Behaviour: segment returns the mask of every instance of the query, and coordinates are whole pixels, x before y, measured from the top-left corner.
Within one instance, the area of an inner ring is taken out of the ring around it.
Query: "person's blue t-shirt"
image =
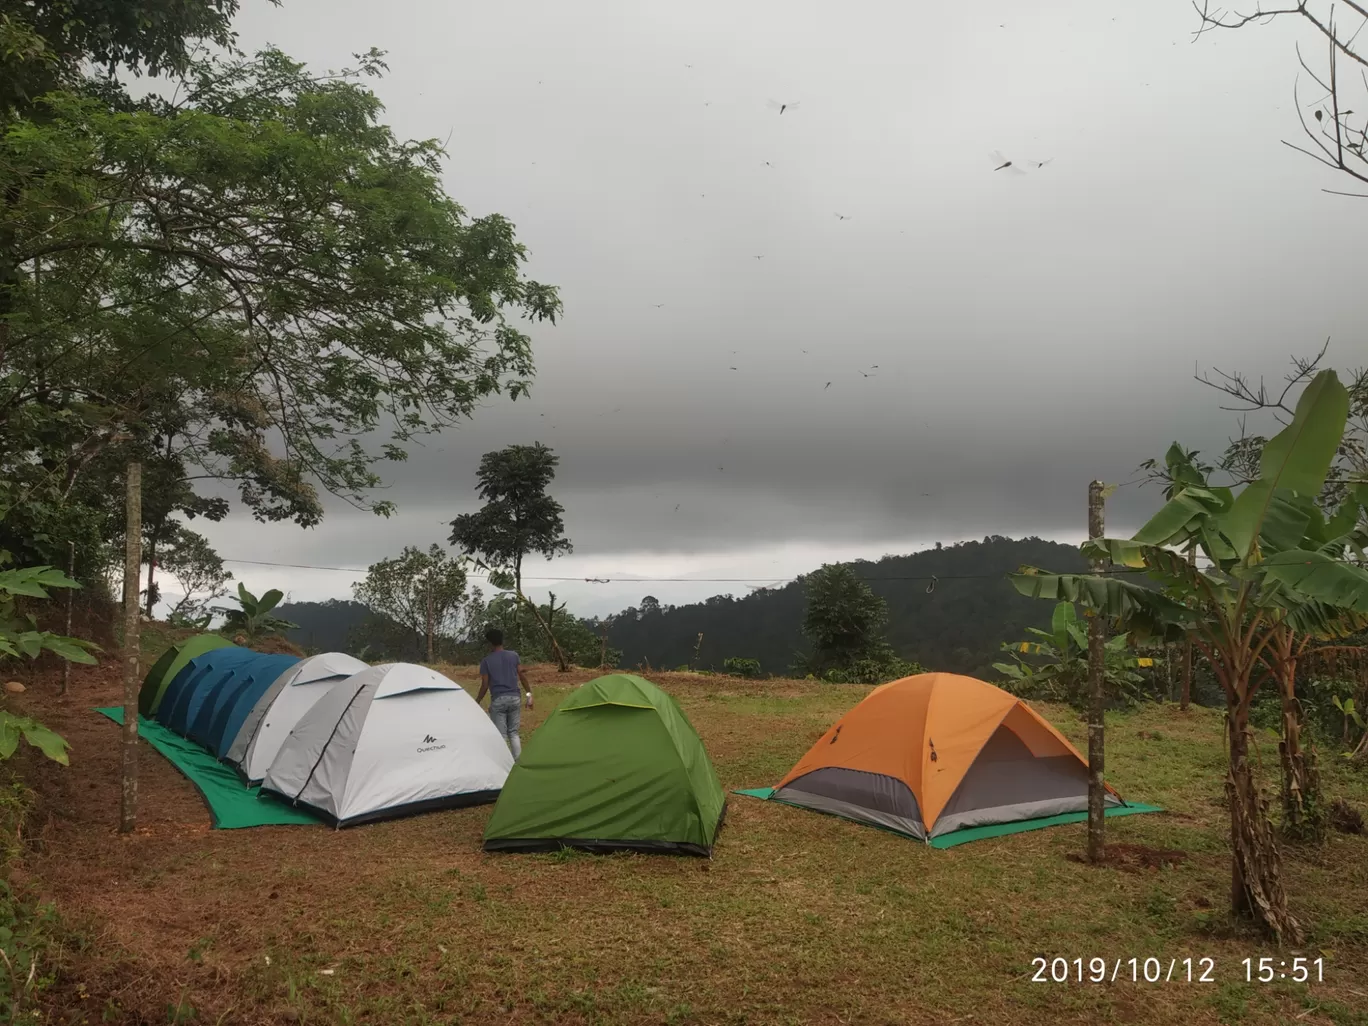
[[[509,696],[518,696],[521,692],[518,679],[519,656],[516,651],[504,649],[492,652],[481,661],[479,671],[481,675],[489,675],[489,690],[492,697]]]

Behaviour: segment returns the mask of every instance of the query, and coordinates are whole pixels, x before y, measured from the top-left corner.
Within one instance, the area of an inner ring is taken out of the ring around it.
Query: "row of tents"
[[[710,855],[726,811],[725,793],[696,731],[673,698],[640,676],[613,673],[584,684],[565,699],[527,741],[517,764],[487,715],[459,684],[426,667],[409,664],[368,665],[338,652],[302,658],[254,653],[207,634],[180,644],[155,665],[144,680],[139,709],[233,767],[244,782],[342,826],[436,808],[495,802],[483,841],[486,851],[627,850]],[[1053,726],[1017,697],[973,678],[932,672],[879,686],[826,731],[774,788],[740,792],[861,822],[945,847],[947,838],[988,826],[1001,833],[1030,828],[1087,809],[1088,768],[1082,756]],[[1116,812],[1126,805],[1110,788],[1106,802]]]

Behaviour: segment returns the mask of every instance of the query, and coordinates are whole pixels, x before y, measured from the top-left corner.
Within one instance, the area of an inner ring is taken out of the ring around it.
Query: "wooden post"
[[[1090,699],[1088,734],[1089,777],[1087,857],[1090,862],[1098,863],[1105,857],[1105,798],[1104,769],[1105,715],[1105,665],[1104,661],[1105,621],[1101,611],[1097,609],[1090,618],[1088,644]],[[1088,525],[1090,540],[1104,537],[1104,484],[1099,480],[1089,484],[1088,503]],[[1105,572],[1107,561],[1094,558],[1091,569],[1095,574]]]
[[[433,635],[434,631],[432,585],[430,572],[426,584],[426,623],[427,645],[427,661],[429,665],[434,664],[433,651]]]
[[[72,633],[73,597],[74,589],[68,587],[66,597],[65,635],[70,637]],[[70,681],[72,663],[68,660],[63,660],[63,673],[60,688],[60,694],[64,695],[67,693]],[[74,580],[75,558],[75,541],[69,541],[69,554],[67,576]]]
[[[1184,639],[1184,646],[1180,706],[1180,711],[1186,712],[1189,707],[1191,696],[1192,658],[1192,643],[1190,637]],[[1196,543],[1194,542],[1188,547],[1187,560],[1190,565],[1195,564],[1196,550]]]
[[[126,545],[124,575],[124,636],[123,641],[124,685],[124,719],[122,733],[122,783],[120,833],[129,834],[134,830],[136,821],[139,664],[141,537],[141,465],[137,461],[127,464],[126,483]]]

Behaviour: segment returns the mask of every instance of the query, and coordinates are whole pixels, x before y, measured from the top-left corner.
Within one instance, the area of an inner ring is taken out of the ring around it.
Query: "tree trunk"
[[[1180,711],[1188,711],[1191,695],[1192,657],[1192,644],[1190,640],[1185,640],[1184,645],[1181,685]]]
[[[562,650],[547,624],[542,619],[534,604],[519,591],[518,596],[520,600],[519,607],[525,603],[531,611],[536,621],[545,633],[551,644],[553,653],[558,663],[558,672],[569,672],[569,666]]]
[[[1277,943],[1298,944],[1302,936],[1300,925],[1290,912],[1281,878],[1279,851],[1268,816],[1268,800],[1259,792],[1248,756],[1250,734],[1248,719],[1252,696],[1247,680],[1243,689],[1237,689],[1237,696],[1228,698],[1227,721],[1229,737],[1230,763],[1226,791],[1231,814],[1232,869],[1231,902],[1233,915],[1254,917]]]
[[[1184,640],[1184,650],[1180,704],[1180,711],[1186,712],[1189,708],[1191,696],[1192,660],[1193,645],[1190,638]],[[1196,543],[1194,542],[1188,546],[1187,560],[1189,564],[1195,564],[1196,552]]]
[[[433,605],[431,583],[429,579],[426,589],[426,627],[427,649],[427,661],[429,665],[433,664]]]
[[[1313,752],[1303,748],[1301,742],[1301,708],[1295,693],[1296,664],[1295,635],[1285,629],[1276,642],[1278,659],[1278,678],[1282,716],[1282,735],[1279,745],[1282,779],[1283,832],[1289,837],[1304,841],[1319,842],[1324,841],[1326,824],[1319,808],[1319,782]]]
[[[156,598],[154,586],[154,581],[156,565],[156,543],[155,535],[149,542],[147,554],[148,571],[147,578],[146,604],[145,608],[147,617],[151,619]]]
[[[1098,863],[1105,858],[1105,783],[1104,778],[1105,742],[1105,622],[1099,611],[1090,618],[1088,642],[1089,684],[1090,695],[1088,737],[1089,772],[1087,854],[1089,862]],[[1088,503],[1088,525],[1090,538],[1097,539],[1104,536],[1104,483],[1094,480],[1089,486]],[[1092,570],[1095,574],[1105,572],[1106,565],[1104,560],[1093,560]]]
[[[139,641],[140,614],[139,589],[141,561],[141,466],[138,462],[129,462],[126,475],[126,545],[124,575],[124,613],[125,619],[123,645],[124,701],[122,737],[122,778],[120,832],[127,835],[134,830],[136,821],[138,753]]]
[[[74,589],[68,587],[66,597],[65,624],[65,634],[70,637],[72,633],[73,596]],[[67,693],[70,681],[72,664],[70,660],[63,660],[63,668],[62,681],[59,693],[63,695]],[[74,580],[75,576],[75,541],[69,541],[69,552],[67,576]]]

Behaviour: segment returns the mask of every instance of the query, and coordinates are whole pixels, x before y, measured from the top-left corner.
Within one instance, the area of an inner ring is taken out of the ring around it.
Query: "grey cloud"
[[[394,0],[383,11],[358,0],[293,0],[245,8],[238,25],[246,47],[272,40],[297,57],[334,68],[372,44],[388,51],[393,73],[376,85],[399,135],[451,138],[448,190],[474,213],[506,213],[532,251],[531,274],[563,286],[564,323],[534,328],[539,374],[529,401],[496,400],[386,473],[401,515],[384,522],[339,506],[316,532],[230,521],[211,532],[225,551],[295,553],[297,562],[357,565],[445,537],[445,522],[472,506],[479,454],[515,442],[546,441],[563,459],[556,486],[580,560],[649,552],[745,553],[783,539],[819,546],[886,546],[1005,533],[1081,534],[1088,480],[1128,481],[1135,466],[1176,439],[1215,453],[1239,425],[1191,375],[1212,365],[1280,376],[1290,354],[1311,352],[1329,335],[1338,365],[1361,359],[1354,240],[1341,226],[1349,202],[1320,194],[1328,176],[1279,143],[1299,131],[1291,105],[1293,34],[1277,26],[1188,42],[1196,17],[1184,4],[1122,8],[1077,2],[914,9],[904,5],[533,3],[476,6]],[[1158,501],[1156,491],[1129,486],[1108,507],[1114,530],[1136,526]],[[1055,160],[1026,177],[993,173],[991,150]],[[765,108],[769,97],[802,101],[782,117]]]

